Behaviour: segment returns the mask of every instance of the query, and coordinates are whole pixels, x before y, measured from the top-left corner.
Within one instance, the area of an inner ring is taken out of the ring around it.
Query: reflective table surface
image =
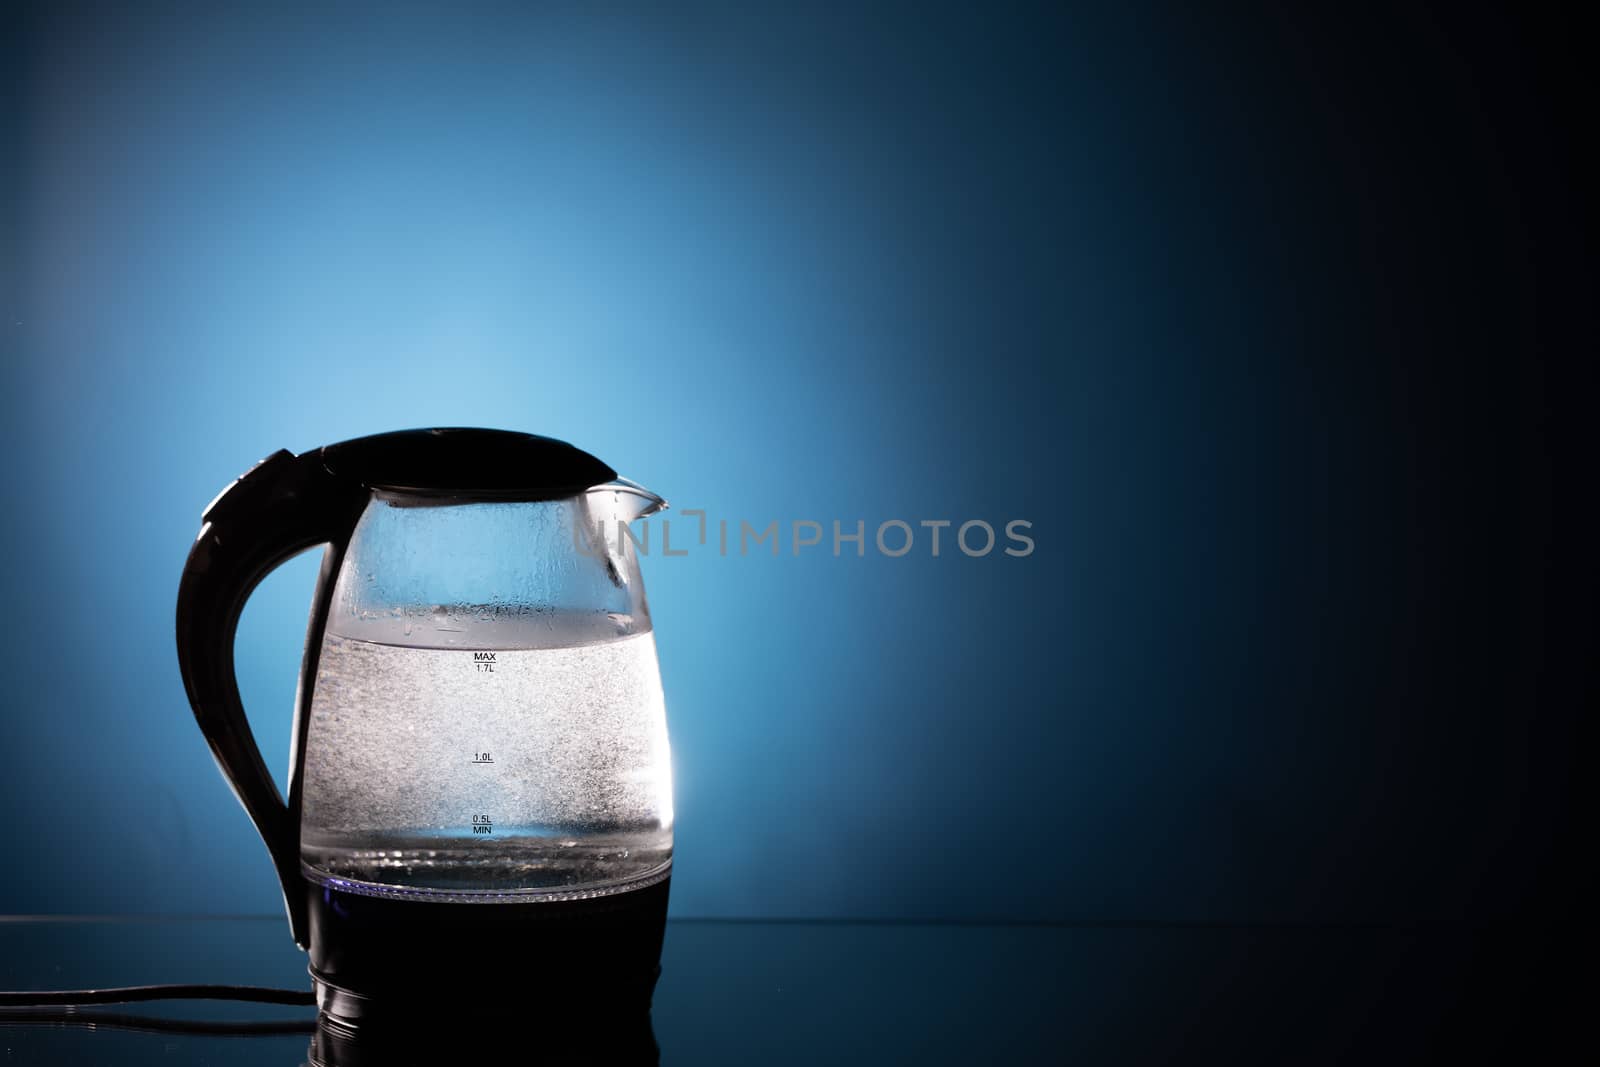
[[[542,1015],[538,1004],[492,1007],[470,975],[414,1025],[452,1049],[445,1057],[407,1041],[379,1050],[333,1050],[314,1028],[315,1009],[219,1002],[136,1004],[64,1015],[0,1011],[0,1063],[293,1065],[352,1062],[773,1064],[1199,1062],[1205,1060],[1311,1063],[1427,1062],[1458,1053],[1524,1059],[1541,1049],[1585,1046],[1580,987],[1573,985],[1576,933],[1558,925],[1465,925],[1249,926],[1138,924],[1027,925],[675,921],[669,921],[652,1011],[632,1029],[625,1020],[600,1022]],[[54,989],[192,982],[309,987],[304,961],[279,918],[15,918],[0,919],[0,990]]]

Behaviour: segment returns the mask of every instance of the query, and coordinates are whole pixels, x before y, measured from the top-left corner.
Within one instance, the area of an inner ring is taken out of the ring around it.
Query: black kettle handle
[[[329,473],[318,450],[299,457],[280,449],[232,484],[208,507],[183,571],[177,605],[177,646],[180,669],[194,714],[225,777],[266,843],[280,879],[295,941],[306,944],[307,906],[299,864],[299,780],[304,731],[319,650],[333,583],[353,529],[368,496],[366,490]],[[285,802],[264,762],[247,721],[237,685],[234,662],[234,640],[239,617],[251,592],[268,573],[301,551],[323,544],[328,546],[313,606],[300,684],[289,802]]]

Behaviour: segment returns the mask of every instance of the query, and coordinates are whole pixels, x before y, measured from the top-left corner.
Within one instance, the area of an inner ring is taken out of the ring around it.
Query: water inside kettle
[[[672,848],[671,768],[653,632],[595,613],[545,614],[519,622],[496,621],[494,647],[468,647],[472,635],[418,628],[404,619],[368,620],[325,635],[316,679],[305,750],[301,843],[303,868],[312,879],[359,892],[438,900],[589,897],[639,887],[666,875]]]

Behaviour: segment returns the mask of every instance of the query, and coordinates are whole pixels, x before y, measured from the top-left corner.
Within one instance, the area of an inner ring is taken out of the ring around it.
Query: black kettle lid
[[[533,500],[562,498],[615,479],[618,474],[601,460],[565,442],[534,434],[483,428],[436,428],[396,431],[353,439],[320,448],[321,462],[330,473],[371,489],[426,496],[462,496],[487,499]]]

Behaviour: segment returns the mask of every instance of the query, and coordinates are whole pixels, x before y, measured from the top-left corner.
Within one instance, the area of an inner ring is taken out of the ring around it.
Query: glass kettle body
[[[538,436],[485,430],[421,430],[362,438],[299,455],[279,451],[233,484],[208,509],[179,587],[177,651],[190,701],[215,758],[270,848],[296,938],[319,965],[316,928],[356,910],[428,902],[449,905],[530,905],[607,898],[665,882],[671,870],[673,809],[666,719],[652,626],[635,551],[626,537],[596,536],[666,504],[571,445]],[[254,585],[285,559],[316,545],[326,545],[302,663],[288,796],[279,794],[249,732],[234,678],[232,643],[239,614]]]
[[[384,492],[374,496],[358,521],[336,580],[323,633],[306,733],[301,818],[301,858],[306,877],[351,891],[445,900],[595,896],[665,877],[672,848],[671,774],[663,699],[650,619],[631,542],[594,535],[655,502],[630,489],[604,486],[552,501],[446,503]]]

